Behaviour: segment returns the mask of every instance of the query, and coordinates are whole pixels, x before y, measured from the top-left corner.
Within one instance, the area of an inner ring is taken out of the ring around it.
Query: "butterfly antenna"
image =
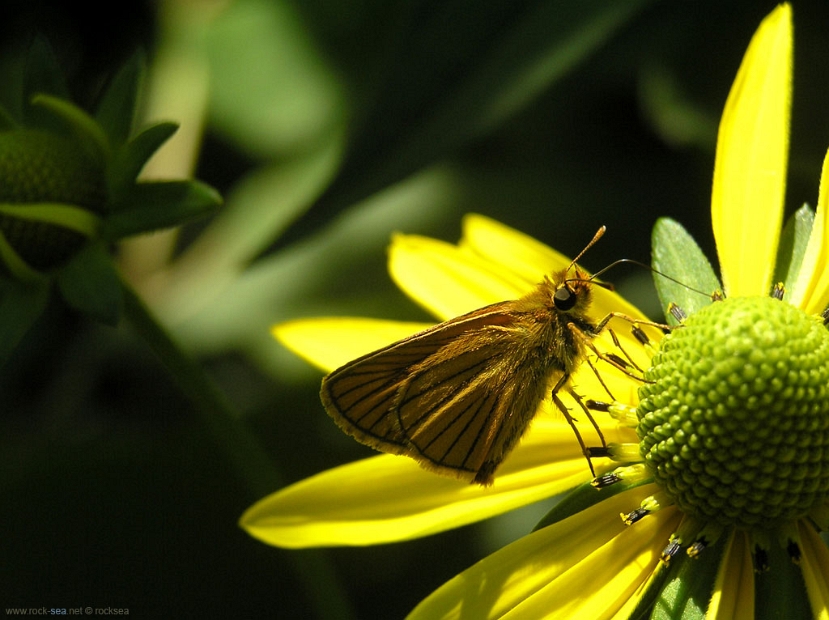
[[[570,264],[567,269],[568,272],[587,251],[603,236],[606,231],[606,226],[602,225],[595,234],[591,241],[587,244],[583,250],[574,258]]]
[[[620,259],[611,263],[592,275],[589,279],[592,280],[612,268],[620,264],[629,263],[642,267],[681,286],[693,292],[701,294],[707,297],[711,297],[713,295],[690,286],[644,263],[631,259]]]

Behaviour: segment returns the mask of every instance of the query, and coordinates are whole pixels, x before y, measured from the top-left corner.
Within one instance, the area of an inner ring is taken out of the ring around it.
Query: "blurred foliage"
[[[22,81],[23,59],[36,32],[48,39],[68,77],[69,91],[85,107],[94,107],[108,78],[139,48],[146,50],[150,71],[144,94],[144,122],[175,121],[182,127],[144,171],[148,179],[194,175],[222,191],[226,204],[212,220],[122,243],[116,252],[123,272],[185,353],[198,359],[286,484],[369,453],[332,425],[317,400],[319,374],[283,350],[267,333],[272,323],[300,316],[348,314],[420,320],[426,316],[395,290],[385,273],[384,249],[393,230],[457,240],[461,214],[474,210],[503,221],[569,254],[578,251],[601,223],[609,231],[583,262],[594,271],[618,257],[649,261],[651,228],[662,215],[680,222],[713,258],[709,203],[718,118],[747,42],[774,2],[618,2],[454,0],[333,1],[203,0],[120,3],[94,10],[58,2],[10,0],[0,12],[0,105],[14,110],[8,94]],[[376,548],[291,552],[264,547],[235,527],[239,514],[259,496],[217,447],[223,436],[205,422],[133,325],[103,326],[76,313],[54,295],[0,374],[3,490],[0,597],[3,606],[121,606],[142,617],[316,617],[399,618],[434,588],[491,550],[529,531],[546,506],[419,541]],[[795,79],[788,204],[791,211],[816,200],[820,166],[829,138],[826,79],[828,4],[795,1]],[[622,267],[606,276],[648,313],[659,314],[649,274]]]

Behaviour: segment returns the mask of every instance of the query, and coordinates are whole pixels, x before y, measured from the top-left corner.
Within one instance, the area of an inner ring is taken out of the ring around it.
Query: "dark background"
[[[775,2],[643,2],[570,67],[493,125],[452,137],[452,122],[420,134],[508,29],[535,13],[549,18],[550,44],[578,49],[570,29],[595,3],[416,1],[179,3],[110,3],[14,2],[0,8],[0,96],[4,105],[21,75],[22,59],[35,32],[50,41],[80,105],[92,105],[107,77],[140,46],[152,60],[176,27],[171,10],[204,14],[206,37],[200,43],[214,74],[197,176],[228,195],[227,210],[245,204],[237,189],[263,171],[281,171],[342,130],[348,155],[336,178],[278,222],[253,209],[242,225],[253,232],[263,221],[268,234],[246,246],[245,267],[183,313],[173,309],[176,290],[156,302],[163,320],[215,379],[279,471],[281,479],[272,489],[371,453],[334,429],[316,398],[320,374],[282,349],[267,333],[267,325],[299,316],[350,314],[419,320],[425,316],[396,290],[385,273],[384,248],[392,231],[419,232],[455,242],[463,213],[473,211],[492,216],[572,255],[604,223],[609,231],[583,262],[594,270],[621,256],[648,262],[650,230],[660,215],[680,220],[715,261],[709,209],[717,121],[750,36]],[[546,506],[416,541],[366,548],[292,551],[266,547],[237,528],[238,516],[260,496],[238,477],[159,360],[128,326],[104,327],[71,312],[56,298],[0,374],[0,607],[127,607],[132,617],[400,618],[436,587],[494,549],[528,531]],[[794,3],[795,69],[787,211],[816,201],[821,163],[829,141],[829,4],[814,1]],[[299,120],[256,129],[271,100],[292,101],[289,89],[330,107]],[[608,277],[656,317],[649,275],[624,267]],[[273,12],[289,16],[298,40],[284,48],[284,30],[268,30]],[[461,95],[458,105],[474,116],[492,88]],[[204,221],[181,232],[182,250],[210,229]],[[281,187],[264,184],[263,195],[276,197],[261,209],[279,209]],[[402,207],[393,198],[400,187],[409,193]],[[238,16],[241,9],[264,18],[247,22]]]

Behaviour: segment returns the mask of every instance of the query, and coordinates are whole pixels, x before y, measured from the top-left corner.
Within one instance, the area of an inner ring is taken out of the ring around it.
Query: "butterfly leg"
[[[611,312],[599,322],[596,327],[596,333],[600,333],[613,318],[618,318],[626,321],[635,326],[644,325],[654,327],[664,331],[674,329],[669,325],[631,317],[623,313],[615,312]]]
[[[558,392],[565,386],[571,376],[565,372],[553,387],[551,395],[553,402],[562,414],[572,429],[581,448],[582,452],[586,459],[592,476],[595,478],[595,471],[589,455],[590,453],[583,439],[569,410],[558,395]],[[593,425],[602,441],[602,444],[606,446],[604,436],[590,413],[579,397],[569,386],[566,391],[572,396],[585,412]]]
[[[672,329],[667,325],[634,318],[618,312],[611,312],[598,323],[593,333],[588,336],[579,330],[573,329],[576,336],[582,338],[585,346],[591,350],[600,359],[611,365],[629,377],[639,381],[644,381],[641,370],[632,360],[622,346],[615,333],[607,327],[611,319],[618,318],[630,323],[637,339],[642,340],[636,333],[640,333],[646,337],[640,326],[643,325],[658,328],[662,331]],[[625,357],[624,358],[614,353],[606,353],[598,350],[592,339],[606,329],[609,333],[613,341]]]
[[[606,384],[598,370],[590,359],[586,357],[585,361],[588,365],[611,400],[615,401],[616,399]]]

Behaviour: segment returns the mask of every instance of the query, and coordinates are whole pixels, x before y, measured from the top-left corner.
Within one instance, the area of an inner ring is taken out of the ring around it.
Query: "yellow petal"
[[[754,620],[755,615],[754,604],[755,597],[754,590],[754,575],[752,558],[746,533],[742,531],[734,531],[730,537],[724,559],[720,565],[711,601],[706,614],[706,620]]]
[[[533,238],[492,219],[476,214],[467,214],[463,221],[463,235],[459,245],[461,249],[486,261],[499,266],[529,287],[541,282],[544,276],[565,268],[570,264],[571,259]]]
[[[617,495],[569,518],[528,535],[484,559],[443,585],[417,606],[407,619],[412,620],[463,618],[487,619],[504,618],[587,618],[596,619],[612,617],[628,600],[656,567],[660,551],[677,522],[675,509],[666,509],[631,527],[625,526],[619,517],[619,512],[628,512],[655,489],[652,484]]]
[[[504,277],[514,279],[521,282],[527,291],[542,280],[544,276],[565,268],[571,264],[571,259],[537,240],[487,217],[475,214],[467,214],[463,221],[463,236],[459,244],[461,250],[472,254],[489,263],[492,270],[499,268],[503,270]],[[600,287],[593,287],[594,301],[590,315],[598,321],[611,312],[618,312],[642,320],[646,319],[644,314],[613,291],[609,291]]]
[[[787,300],[810,314],[819,314],[829,306],[829,218],[826,213],[829,208],[829,153],[828,151],[823,163],[820,185],[818,203],[812,228],[798,279],[791,296]]]
[[[733,296],[769,295],[782,216],[788,149],[792,60],[792,38],[791,9],[788,4],[781,4],[763,21],[752,39],[727,100],[719,130],[712,196],[712,221],[726,295]]]
[[[239,524],[251,535],[269,544],[290,548],[317,546],[368,545],[411,539],[454,528],[550,497],[589,480],[590,474],[570,429],[564,422],[539,418],[530,431],[497,472],[494,484],[486,488],[435,475],[424,470],[408,457],[386,455],[370,458],[324,472],[288,487],[261,500],[248,509]],[[611,435],[608,441],[615,441],[618,437]]]
[[[492,303],[518,298],[530,290],[531,286],[494,268],[492,264],[472,254],[460,251],[457,246],[430,238],[413,235],[395,235],[389,250],[389,271],[396,284],[413,299],[440,319],[446,320]]]
[[[815,620],[829,620],[829,582],[829,550],[819,535],[810,524],[798,520],[798,530],[802,545],[802,552],[801,569],[806,585],[808,596]]]
[[[339,317],[335,318],[321,318],[301,319],[278,324],[271,328],[271,334],[286,347],[307,361],[325,371],[329,372],[356,358],[414,334],[431,326],[431,324],[380,320],[375,319]]]

